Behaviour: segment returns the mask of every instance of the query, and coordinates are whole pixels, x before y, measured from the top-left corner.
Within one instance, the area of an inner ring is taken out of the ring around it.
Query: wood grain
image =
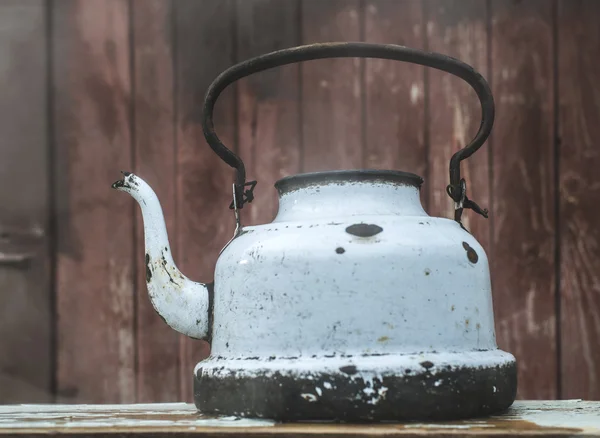
[[[134,66],[134,125],[135,171],[151,185],[160,199],[171,241],[176,238],[175,202],[176,198],[175,151],[173,44],[173,13],[171,0],[134,0],[132,4]],[[136,307],[136,331],[137,367],[136,374],[138,402],[165,402],[179,400],[179,345],[177,333],[168,326],[154,310],[148,298],[145,275],[144,244],[143,225],[140,212],[136,208],[136,245],[135,249],[137,298]]]
[[[302,63],[301,70],[302,92],[302,159],[303,171],[308,172],[359,168],[363,168],[363,143],[362,108],[364,90],[361,66],[365,60],[357,58],[343,58],[311,61]],[[361,19],[359,2],[355,0],[331,0],[326,2],[315,0],[302,0],[302,30],[303,44],[334,41],[358,41],[361,37],[360,27]]]
[[[561,397],[595,399],[600,399],[600,233],[598,226],[600,207],[600,158],[598,151],[600,132],[600,97],[598,85],[600,42],[600,30],[598,24],[600,16],[600,3],[592,0],[559,2],[558,17],[558,54],[560,150],[560,223],[561,322],[560,326],[561,354]]]
[[[467,145],[477,133],[481,119],[480,103],[474,91],[466,82],[448,73],[430,69],[428,101],[429,117],[429,181],[427,185],[430,215],[454,218],[454,203],[445,191],[449,182],[448,165],[453,154]],[[489,81],[490,77],[487,67],[488,49],[487,44],[487,3],[475,0],[460,1],[428,0],[426,4],[428,15],[428,40],[429,50],[454,57],[472,66]],[[490,145],[488,141],[477,153],[461,164],[461,175],[467,182],[468,196],[483,208],[490,208],[490,172],[489,163]],[[466,210],[463,215],[463,224],[481,243],[488,254],[490,250],[490,221],[470,210]]]
[[[461,166],[472,198],[491,211],[489,221],[466,211],[466,225],[484,246],[490,259],[499,346],[518,356],[520,398],[600,397],[597,255],[595,151],[599,100],[597,94],[598,2],[594,0],[558,0],[558,29],[553,28],[553,0],[471,0],[287,0],[102,0],[3,0],[0,7],[0,177],[0,279],[0,403],[50,401],[54,379],[62,402],[117,402],[191,399],[191,370],[208,352],[207,344],[178,337],[151,309],[143,281],[140,214],[132,199],[109,189],[121,170],[134,169],[148,179],[161,198],[180,269],[196,280],[211,281],[218,252],[233,233],[233,216],[228,209],[233,173],[206,145],[199,124],[204,91],[217,74],[236,61],[278,48],[318,41],[361,40],[424,47],[457,57],[477,67],[492,84],[498,112],[492,140]],[[444,73],[392,61],[340,59],[314,61],[261,73],[239,83],[237,100],[232,86],[218,101],[215,118],[219,135],[246,160],[249,178],[258,179],[255,202],[243,211],[246,224],[270,221],[277,207],[273,180],[294,172],[366,167],[408,170],[427,177],[423,191],[431,214],[450,217],[452,206],[444,191],[449,155],[471,138],[479,122],[479,104],[467,84]],[[560,121],[560,162],[554,161],[554,117]],[[558,44],[557,79],[554,75],[553,44]],[[558,87],[560,108],[555,115],[554,86]],[[52,351],[53,321],[57,323],[56,351]],[[46,82],[48,63],[51,67],[51,89]],[[561,332],[556,334],[558,300]],[[562,286],[557,300],[555,282]]]
[[[133,199],[111,189],[111,184],[120,177],[119,170],[131,169],[132,162],[130,119],[129,31],[128,4],[127,0],[110,0],[98,2],[80,0],[54,1],[52,10],[53,46],[53,78],[55,143],[55,197],[57,201],[57,265],[58,367],[57,374],[58,400],[65,402],[130,402],[135,399],[134,346]]]
[[[424,67],[413,64],[387,60],[373,59],[365,59],[365,86],[366,102],[365,106],[366,132],[366,160],[365,164],[367,168],[402,170],[425,176],[427,165],[427,158],[425,146],[425,116]],[[412,48],[425,49],[424,22],[422,14],[422,2],[418,0],[378,0],[366,2],[365,11],[365,40],[372,43],[405,45]]]
[[[265,71],[238,81],[238,134],[239,154],[245,162],[249,179],[258,181],[253,202],[244,207],[243,214],[244,224],[258,224],[271,222],[278,210],[277,194],[273,186],[274,182],[287,175],[298,173],[300,149],[299,90],[299,63]],[[299,11],[298,2],[274,0],[245,0],[237,2],[237,44],[239,61],[280,49],[292,47],[299,45]]]
[[[235,10],[233,0],[180,0],[175,3],[177,52],[176,56],[177,84],[176,108],[177,114],[177,241],[178,265],[184,274],[197,281],[212,282],[215,265],[219,252],[232,236],[234,231],[234,218],[229,206],[232,196],[233,170],[217,157],[205,141],[200,123],[202,105],[206,90],[217,75],[234,63],[234,24]],[[192,400],[192,379],[194,366],[209,355],[208,344],[202,341],[181,338],[181,392],[183,400]],[[235,150],[235,98],[234,88],[228,88],[221,95],[215,107],[214,120],[217,133],[226,146]]]
[[[53,361],[52,341],[53,323],[51,293],[49,208],[50,210],[48,126],[47,79],[46,6],[42,0],[10,0],[0,2],[0,203],[0,314],[0,403],[47,402],[52,401]]]
[[[555,262],[554,171],[553,110],[553,80],[552,8],[550,2],[543,0],[516,2],[509,0],[493,0],[492,5],[492,49],[493,90],[497,107],[497,115],[493,137],[493,199],[491,263],[497,333],[500,347],[514,354],[518,360],[519,398],[551,399],[557,396],[557,379],[555,293],[556,266]]]
[[[600,402],[580,401],[517,401],[504,413],[490,417],[441,422],[358,424],[314,423],[278,423],[265,419],[252,419],[224,417],[216,418],[198,414],[194,405],[182,403],[134,405],[37,405],[0,407],[0,436],[17,436],[42,437],[66,434],[70,437],[89,438],[100,436],[129,437],[156,437],[161,436],[190,438],[194,436],[215,437],[311,437],[324,436],[329,438],[340,437],[419,437],[426,436],[443,437],[466,436],[484,437],[537,436],[566,437],[587,437],[600,436],[600,425],[597,414],[600,409]]]

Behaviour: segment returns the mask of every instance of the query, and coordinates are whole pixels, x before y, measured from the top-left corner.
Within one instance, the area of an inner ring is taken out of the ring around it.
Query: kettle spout
[[[137,176],[129,172],[123,172],[124,178],[113,183],[113,188],[130,194],[140,205],[144,227],[146,279],[149,296],[155,310],[171,328],[189,337],[208,340],[209,335],[209,311],[213,289],[212,284],[205,284],[192,281],[182,274],[174,263],[168,239],[162,208],[156,194],[148,184]]]

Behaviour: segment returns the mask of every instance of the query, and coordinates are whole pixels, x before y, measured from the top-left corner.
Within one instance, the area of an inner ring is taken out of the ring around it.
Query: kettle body
[[[196,366],[193,378],[195,403],[201,413],[282,420],[333,420],[349,422],[455,419],[500,413],[511,405],[516,397],[517,378],[515,357],[496,346],[489,265],[484,249],[460,222],[464,208],[487,216],[487,212],[467,197],[465,180],[460,178],[460,162],[473,154],[485,141],[491,131],[494,115],[493,99],[486,81],[469,66],[451,58],[398,46],[361,43],[325,43],[287,49],[263,55],[232,67],[216,78],[206,94],[202,123],[207,144],[236,171],[231,206],[236,222],[234,237],[220,252],[212,284],[192,282],[177,269],[172,257],[160,202],[149,185],[138,176],[127,172],[112,187],[130,194],[139,203],[144,221],[146,279],[151,303],[168,325],[189,337],[209,340],[212,354]],[[413,62],[447,71],[466,80],[476,92],[482,105],[482,124],[473,141],[451,157],[448,194],[455,202],[454,219],[430,217],[419,202],[422,178],[412,173],[389,170],[351,170],[310,173],[285,177],[274,184],[279,194],[279,213],[269,225],[241,226],[239,210],[252,199],[256,181],[247,182],[243,161],[223,145],[214,131],[212,113],[216,100],[225,87],[243,76],[281,65],[324,57],[375,57]]]
[[[211,356],[197,365],[195,372],[195,400],[201,412],[236,412],[245,416],[290,419],[394,420],[416,418],[453,418],[505,409],[514,400],[516,370],[513,356],[496,348],[489,269],[486,254],[475,238],[453,220],[428,216],[420,205],[418,176],[396,172],[348,171],[295,176],[279,182],[280,203],[279,214],[271,224],[247,227],[222,253],[216,265]]]

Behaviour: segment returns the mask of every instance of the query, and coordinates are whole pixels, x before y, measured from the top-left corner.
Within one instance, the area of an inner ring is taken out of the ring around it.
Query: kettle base
[[[271,419],[282,421],[323,420],[347,422],[450,420],[483,416],[502,412],[512,404],[516,397],[517,379],[516,363],[513,356],[500,350],[489,350],[458,353],[426,353],[414,355],[400,354],[311,358],[254,358],[228,359],[221,357],[211,357],[196,366],[194,381],[194,402],[199,411],[208,414]]]

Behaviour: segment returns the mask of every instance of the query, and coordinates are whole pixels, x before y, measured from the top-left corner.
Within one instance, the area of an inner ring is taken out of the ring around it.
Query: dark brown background
[[[476,67],[491,83],[498,107],[493,138],[463,167],[471,197],[492,211],[489,221],[467,212],[466,224],[485,247],[491,262],[497,334],[500,347],[516,355],[519,362],[519,398],[600,398],[600,265],[597,227],[600,196],[599,150],[600,118],[600,2],[595,0],[395,0],[128,0],[1,0],[0,5],[0,402],[120,402],[191,400],[191,369],[206,352],[206,345],[179,337],[153,313],[145,292],[140,214],[132,200],[109,189],[121,170],[135,170],[154,186],[163,203],[178,264],[191,278],[210,282],[217,254],[233,233],[233,217],[228,207],[233,173],[206,145],[198,124],[204,91],[217,74],[237,61],[279,48],[320,41],[358,40],[406,45],[450,54]],[[259,179],[256,201],[243,212],[246,223],[268,222],[277,208],[273,181],[299,171],[368,167],[409,170],[426,177],[422,200],[429,214],[451,216],[453,207],[445,192],[448,157],[470,139],[479,124],[478,101],[465,83],[447,74],[392,61],[340,59],[308,62],[258,74],[228,89],[217,104],[217,131],[247,162],[249,177]]]

